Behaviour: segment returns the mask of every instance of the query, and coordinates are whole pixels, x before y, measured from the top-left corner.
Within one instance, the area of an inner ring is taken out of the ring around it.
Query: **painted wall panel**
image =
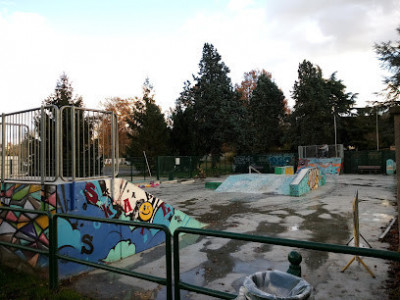
[[[342,167],[342,162],[341,158],[308,158],[306,159],[299,159],[298,167],[297,171],[298,171],[304,168],[311,167],[311,168],[316,167],[319,169],[322,174],[340,174],[340,172],[343,166]]]

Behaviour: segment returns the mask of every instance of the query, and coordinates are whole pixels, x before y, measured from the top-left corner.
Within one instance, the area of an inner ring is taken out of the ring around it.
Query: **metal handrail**
[[[190,284],[180,280],[179,242],[179,234],[184,233],[215,237],[254,242],[307,249],[314,250],[363,256],[400,261],[400,253],[392,251],[364,248],[362,248],[340,245],[298,240],[272,237],[266,236],[256,236],[252,235],[203,229],[199,229],[186,227],[179,227],[174,232],[173,236],[174,280],[175,292],[174,292],[176,300],[180,300],[180,290],[182,289],[220,298],[223,299],[234,299],[237,295],[210,289]]]
[[[142,222],[100,218],[69,214],[56,214],[52,217],[54,218],[52,225],[53,225],[54,238],[53,243],[58,246],[57,227],[57,218],[71,219],[75,219],[96,222],[100,222],[110,224],[130,226],[141,227],[160,230],[164,232],[165,238],[166,274],[166,278],[146,274],[133,271],[130,271],[115,267],[79,259],[59,254],[57,249],[55,249],[54,256],[55,261],[60,259],[105,270],[112,272],[137,278],[158,283],[166,286],[166,291],[167,299],[172,299],[172,265],[171,242],[171,234],[169,230],[165,225],[146,223]],[[54,273],[55,277],[53,281],[58,282],[58,268]],[[55,266],[57,269],[57,262]]]

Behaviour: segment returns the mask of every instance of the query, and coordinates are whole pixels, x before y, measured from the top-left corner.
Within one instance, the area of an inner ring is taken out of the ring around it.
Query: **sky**
[[[256,69],[264,69],[272,74],[273,79],[288,100],[291,108],[295,103],[291,96],[299,64],[305,59],[320,67],[326,79],[333,73],[347,86],[346,92],[358,93],[356,107],[365,106],[371,101],[382,101],[385,97],[379,94],[384,88],[383,77],[388,74],[382,67],[373,48],[374,43],[400,40],[395,28],[400,27],[400,1],[384,0],[216,0],[193,1],[173,0],[84,0],[0,0],[0,113],[8,113],[38,107],[53,92],[60,75],[64,72],[68,75],[76,95],[81,95],[87,108],[101,108],[100,103],[111,97],[129,98],[142,95],[142,86],[147,76],[154,87],[156,103],[166,112],[173,108],[186,80],[191,80],[198,72],[204,42],[213,44],[230,70],[229,75],[233,84],[240,84],[244,73]]]

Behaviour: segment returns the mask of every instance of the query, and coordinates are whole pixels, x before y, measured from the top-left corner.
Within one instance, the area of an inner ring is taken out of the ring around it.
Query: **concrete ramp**
[[[305,168],[301,169],[297,172],[295,177],[290,184],[290,195],[299,197],[307,193],[312,190],[316,189],[320,186],[324,185],[326,181],[325,175],[321,173],[320,169],[316,167],[312,168]]]
[[[268,193],[286,195],[290,195],[290,188],[289,186],[295,176],[293,175],[286,176],[282,175],[268,174],[240,174],[238,175],[232,175],[227,178],[216,190],[216,192],[230,192],[253,193]]]

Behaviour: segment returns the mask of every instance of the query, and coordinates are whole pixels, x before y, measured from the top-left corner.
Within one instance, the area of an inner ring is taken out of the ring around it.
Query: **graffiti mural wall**
[[[326,176],[320,172],[319,168],[313,167],[315,168],[304,168],[297,172],[296,176],[290,185],[290,195],[299,197],[311,191],[316,189],[320,186],[324,185],[326,182]]]
[[[199,228],[204,225],[131,183],[121,179],[115,179],[112,186],[112,179],[81,182],[75,182],[50,186],[45,185],[45,191],[41,191],[41,185],[11,184],[5,184],[2,205],[14,207],[63,213],[110,219],[126,220],[166,225],[172,233],[178,226],[185,226]],[[162,231],[140,227],[110,224],[72,219],[57,218],[58,249],[60,254],[99,263],[107,263],[116,261],[151,248],[164,242],[166,237]],[[49,249],[49,224],[48,217],[7,211],[2,211],[0,221],[0,240],[42,249]],[[29,262],[32,266],[45,267],[48,263],[47,258],[28,251],[12,250],[2,247],[2,251],[10,252],[9,254]],[[84,266],[59,260],[59,271],[61,277],[73,275],[88,269]],[[43,192],[46,196],[41,200]]]
[[[71,183],[59,186],[57,194],[60,205],[60,211],[73,214],[104,218],[137,221],[149,223],[162,224],[168,227],[171,233],[179,226],[185,226],[199,228],[204,225],[161,200],[148,193],[131,183],[121,179],[115,179],[113,187],[111,180],[103,180]],[[160,244],[165,240],[164,233],[155,229],[148,229],[141,227],[126,226],[93,222],[89,221],[58,219],[58,246],[61,254],[94,262],[102,263],[113,262],[148,249]],[[61,276],[67,276],[86,269],[73,264],[67,263],[60,266]],[[110,193],[114,194],[113,200]]]
[[[49,221],[47,216],[42,216],[30,213],[23,213],[7,211],[0,211],[0,240],[26,246],[28,247],[47,250],[49,245],[48,237],[49,225]],[[3,190],[2,201],[2,205],[33,210],[47,210],[55,212],[56,208],[56,186],[46,186],[45,191],[41,191],[41,185],[34,185],[10,183],[6,183]],[[43,256],[39,254],[13,248],[8,248],[2,247],[3,254],[20,258],[27,262],[34,267],[39,266],[39,267],[47,265],[47,257]],[[44,199],[41,199],[42,193],[46,193]]]
[[[342,167],[343,167],[341,158],[335,157],[337,158],[315,158],[299,159],[298,167],[297,171],[298,171],[304,168],[311,167],[316,167],[319,169],[322,174],[340,174]]]

